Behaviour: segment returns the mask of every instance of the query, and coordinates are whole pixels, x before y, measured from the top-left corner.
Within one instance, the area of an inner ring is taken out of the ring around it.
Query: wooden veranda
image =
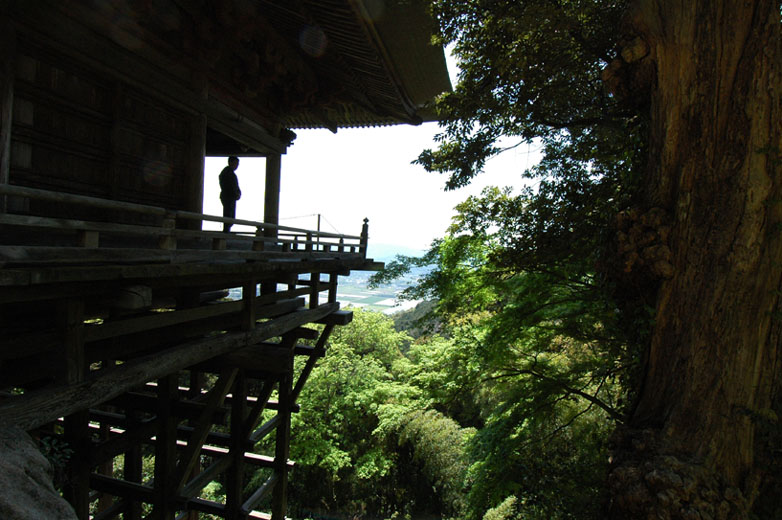
[[[101,212],[101,221],[0,213],[0,324],[6,335],[0,355],[0,378],[3,382],[0,417],[35,434],[60,438],[71,450],[65,493],[80,518],[106,519],[191,518],[200,511],[224,518],[269,518],[257,510],[263,503],[273,518],[284,518],[287,479],[290,414],[297,409],[296,399],[335,326],[349,323],[352,313],[339,310],[336,295],[338,277],[356,269],[374,269],[377,265],[366,258],[367,234],[366,222],[361,235],[349,236],[229,219],[236,227],[247,226],[248,233],[193,230],[190,221],[226,221],[222,217],[15,186],[0,186],[0,195],[42,202],[67,214]],[[221,504],[201,498],[204,487],[212,481],[222,482],[227,500]],[[268,478],[256,489],[246,493],[248,468],[267,468]],[[146,225],[120,223],[134,212],[150,220]],[[143,469],[144,456],[154,455],[154,470],[145,476]],[[293,372],[294,355],[307,359],[301,371]],[[230,288],[242,288],[240,300],[226,298]],[[272,450],[263,454],[261,444]]]
[[[442,48],[431,45],[433,24],[422,3],[403,0],[158,0],[152,1],[0,0],[0,422],[58,442],[68,460],[64,492],[80,520],[198,518],[203,513],[228,519],[285,517],[290,415],[296,408],[296,399],[334,327],[352,320],[337,304],[337,278],[354,270],[373,270],[378,266],[367,256],[367,222],[354,237],[279,226],[282,161],[300,128],[338,128],[421,123],[436,120],[431,101],[450,87]],[[203,215],[205,156],[265,157],[264,208],[258,208],[258,222],[234,220],[232,233],[204,230],[204,222],[224,222],[224,218]],[[225,501],[209,501],[208,484],[219,481],[225,490]],[[247,475],[258,471],[266,478],[248,487]],[[12,489],[0,492],[13,505]]]

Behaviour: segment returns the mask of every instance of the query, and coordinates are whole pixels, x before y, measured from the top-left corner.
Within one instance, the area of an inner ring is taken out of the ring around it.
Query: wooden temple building
[[[54,436],[70,453],[63,493],[80,519],[196,519],[206,514],[221,518],[285,518],[290,418],[297,409],[296,399],[334,327],[349,323],[352,313],[338,308],[337,276],[378,266],[366,256],[368,229],[357,214],[355,236],[278,226],[281,160],[300,128],[366,127],[432,121],[432,98],[450,88],[442,49],[430,45],[432,23],[418,0],[0,0],[0,394],[0,423],[16,425],[36,438]],[[237,221],[233,232],[205,231],[202,223],[226,219],[202,214],[205,156],[266,157],[265,204],[255,221]],[[205,497],[203,488],[215,480],[226,490],[224,502]],[[257,488],[248,479],[260,469],[265,479]],[[242,288],[240,299],[224,298],[229,288]]]

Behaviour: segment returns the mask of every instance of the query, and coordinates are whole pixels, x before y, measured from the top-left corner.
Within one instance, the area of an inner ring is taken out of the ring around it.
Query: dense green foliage
[[[597,509],[606,460],[604,436],[611,423],[605,402],[595,406],[596,394],[607,401],[613,398],[611,382],[583,379],[579,387],[564,391],[562,381],[552,379],[544,386],[534,375],[515,372],[511,364],[500,365],[484,347],[487,333],[482,312],[448,324],[449,338],[433,334],[414,341],[394,329],[391,317],[356,309],[354,322],[334,333],[326,355],[313,372],[300,399],[302,411],[294,417],[291,455],[298,463],[292,475],[291,511],[297,516],[357,515],[373,518],[427,514],[455,518],[482,518],[485,512],[513,496],[518,518],[585,518]],[[574,345],[563,342],[556,353],[541,356],[540,363],[564,371],[576,362],[565,354],[578,352]]]
[[[406,339],[405,334],[394,331],[392,322],[381,314],[357,311],[356,324],[340,329],[333,335],[327,355],[312,374],[300,398],[304,409],[293,418],[291,456],[300,463],[292,478],[294,497],[303,502],[315,491],[318,501],[302,505],[314,507],[322,505],[332,509],[359,512],[369,509],[377,514],[390,514],[409,500],[394,484],[399,477],[393,438],[389,436],[420,395],[419,389],[398,380],[399,364],[404,361],[399,347]]]
[[[362,380],[340,378],[337,366],[322,375],[333,382],[326,389],[342,388],[346,408],[319,416],[322,437],[333,430],[333,415],[350,414],[351,403],[361,410],[339,429],[358,444],[319,455],[314,462],[323,467],[340,452],[344,466],[330,466],[332,481],[366,497],[362,489],[373,489],[380,503],[368,507],[375,514],[424,510],[464,518],[576,519],[598,516],[607,461],[607,437],[632,402],[634,378],[650,328],[654,285],[622,276],[622,266],[616,265],[611,227],[616,214],[636,204],[645,154],[646,119],[627,96],[620,101],[604,89],[600,73],[615,55],[615,37],[624,2],[607,0],[509,1],[481,0],[433,0],[432,9],[440,25],[442,43],[452,44],[461,71],[459,84],[438,101],[442,128],[437,149],[424,151],[417,161],[429,170],[448,174],[447,189],[463,186],[479,173],[488,159],[517,142],[540,142],[544,158],[535,168],[518,174],[523,190],[490,188],[460,205],[446,236],[434,242],[424,258],[400,258],[374,279],[377,284],[419,265],[432,268],[406,296],[436,302],[430,313],[436,325],[388,363],[389,352],[382,340],[377,355],[334,341],[335,357],[352,354],[350,364]],[[408,484],[427,481],[437,499],[426,506]],[[352,328],[361,329],[366,318],[360,312]],[[321,381],[312,387],[314,395],[326,392]],[[426,330],[416,318],[417,335]],[[346,503],[333,492],[334,505]]]
[[[374,279],[378,284],[415,266],[430,266],[432,270],[406,295],[436,301],[435,315],[449,335],[460,369],[448,375],[463,394],[445,412],[478,429],[466,447],[471,464],[466,476],[466,517],[561,518],[598,518],[605,470],[608,436],[632,405],[636,381],[652,324],[656,282],[627,276],[617,259],[614,223],[618,213],[639,205],[648,120],[632,95],[614,96],[605,89],[600,74],[616,54],[618,24],[625,2],[605,0],[544,1],[434,0],[432,9],[440,23],[442,43],[452,44],[461,71],[458,85],[438,102],[442,128],[437,149],[424,151],[417,161],[428,170],[448,174],[447,189],[467,184],[492,156],[518,143],[534,141],[541,144],[544,157],[536,167],[518,174],[522,188],[490,188],[460,205],[445,238],[435,241],[424,258],[401,258]],[[446,397],[434,406],[446,406]]]

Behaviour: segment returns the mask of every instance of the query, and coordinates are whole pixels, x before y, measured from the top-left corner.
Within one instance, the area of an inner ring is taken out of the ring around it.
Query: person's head
[[[228,164],[231,168],[235,170],[238,166],[239,165],[239,161],[238,157],[234,156],[230,156],[228,159]]]

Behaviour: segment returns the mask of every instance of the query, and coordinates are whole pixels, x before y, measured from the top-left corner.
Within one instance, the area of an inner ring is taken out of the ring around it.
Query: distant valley
[[[375,273],[362,271],[353,271],[349,277],[340,277],[338,288],[338,300],[345,306],[351,306],[373,310],[389,314],[414,307],[420,301],[398,301],[397,297],[404,289],[414,284],[417,280],[426,270],[418,269],[417,271],[383,286],[373,289],[369,289],[369,278]],[[424,251],[402,246],[383,244],[374,244],[370,242],[368,256],[376,261],[387,263],[395,259],[396,255],[413,256],[422,256]]]
[[[389,314],[414,307],[421,301],[417,300],[407,301],[398,301],[398,296],[404,289],[415,284],[419,277],[428,271],[424,268],[418,268],[413,272],[390,283],[374,289],[369,289],[369,279],[375,272],[361,271],[352,271],[350,276],[340,276],[338,286],[338,299],[343,308],[349,306],[372,310]],[[413,256],[421,256],[424,251],[401,246],[370,243],[368,257],[376,261],[387,263],[395,259],[396,255]],[[237,300],[242,298],[242,291],[240,287],[229,290],[229,298]]]

